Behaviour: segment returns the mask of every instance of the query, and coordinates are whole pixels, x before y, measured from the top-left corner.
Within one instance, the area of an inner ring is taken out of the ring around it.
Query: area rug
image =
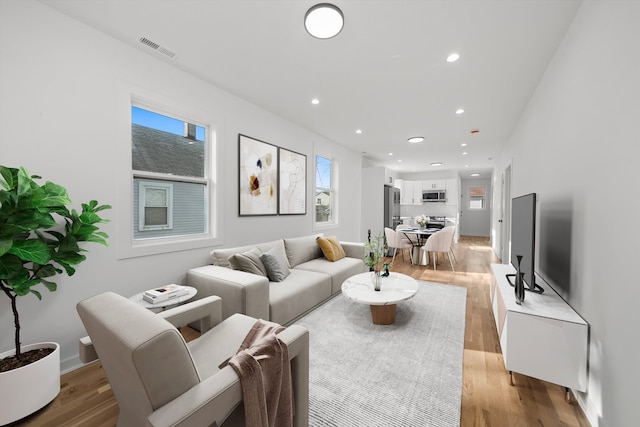
[[[309,426],[314,427],[375,427],[460,426],[460,418],[466,297],[466,288],[419,281],[419,291],[414,297],[398,304],[395,324],[386,326],[372,324],[369,306],[353,302],[340,294],[295,323],[307,327],[310,332],[310,413]]]

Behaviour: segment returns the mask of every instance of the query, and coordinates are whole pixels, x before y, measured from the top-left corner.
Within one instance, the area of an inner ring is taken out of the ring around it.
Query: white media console
[[[514,288],[509,283],[505,275],[515,273],[515,269],[509,264],[491,264],[494,276],[490,292],[494,316],[502,350],[505,366],[508,371],[522,374],[583,392],[587,390],[588,325],[546,282],[536,275],[536,283],[545,289],[543,294],[527,292],[521,305],[516,303]]]

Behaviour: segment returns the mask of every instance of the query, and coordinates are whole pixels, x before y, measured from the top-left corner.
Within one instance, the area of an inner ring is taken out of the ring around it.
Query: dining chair
[[[414,228],[413,226],[406,224],[400,224],[396,226],[396,232],[401,234],[402,235],[414,245],[419,245],[419,238],[416,234],[410,235],[406,234],[401,230],[413,230]]]
[[[401,234],[397,232],[393,229],[385,226],[385,237],[387,241],[387,245],[389,249],[393,249],[392,263],[394,261],[397,250],[400,249],[404,262],[404,249],[413,249],[413,243],[406,238],[403,238]]]
[[[433,261],[434,271],[436,271],[437,257],[438,252],[442,252],[446,253],[450,263],[452,271],[455,271],[452,261],[452,258],[450,253],[453,240],[452,236],[455,231],[455,227],[446,227],[432,234],[421,248],[421,250],[426,252],[428,257],[430,252],[433,253]]]

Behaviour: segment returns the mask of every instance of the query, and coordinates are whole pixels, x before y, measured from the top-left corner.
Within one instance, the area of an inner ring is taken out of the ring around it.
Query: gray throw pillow
[[[246,252],[232,255],[228,258],[230,266],[231,264],[232,269],[264,276],[267,276],[267,272],[260,258],[260,251],[256,248]]]
[[[287,261],[276,248],[273,248],[260,255],[260,259],[265,267],[269,280],[273,282],[282,282],[290,273]]]

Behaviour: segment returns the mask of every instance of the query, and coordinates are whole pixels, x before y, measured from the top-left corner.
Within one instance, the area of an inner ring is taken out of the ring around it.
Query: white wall
[[[198,111],[217,125],[221,171],[215,184],[220,195],[217,212],[221,215],[221,236],[225,247],[307,234],[313,231],[313,205],[314,153],[328,153],[335,159],[339,178],[338,200],[340,226],[323,231],[345,240],[359,241],[361,183],[359,174],[351,174],[344,180],[347,171],[361,170],[361,156],[189,75],[152,56],[123,44],[67,17],[41,3],[30,0],[1,0],[0,10],[0,163],[7,166],[25,166],[29,171],[66,187],[75,204],[93,199],[114,206],[105,215],[113,220],[104,228],[110,235],[110,247],[89,246],[88,260],[79,267],[75,277],[60,277],[58,292],[50,293],[45,290],[42,303],[33,295],[19,299],[23,343],[54,341],[61,343],[63,371],[77,364],[77,339],[86,334],[74,308],[77,302],[92,295],[109,290],[128,296],[157,285],[181,282],[187,269],[207,263],[209,248],[126,259],[117,259],[117,218],[121,209],[116,183],[121,179],[119,165],[123,162],[117,152],[128,151],[130,91],[139,89]],[[237,138],[239,132],[307,155],[307,216],[238,217]],[[0,337],[0,351],[13,348],[12,319],[7,298],[0,298],[0,323],[4,331]]]
[[[640,114],[640,24],[640,1],[585,1],[546,72],[501,157],[495,180],[510,163],[513,167],[512,197],[535,191],[538,195],[539,240],[538,270],[562,292],[569,302],[590,325],[590,377],[588,394],[579,396],[593,425],[612,427],[636,425],[640,416],[637,393],[640,376],[637,353],[640,291],[637,268],[640,208],[637,198],[637,163],[639,156],[637,125]],[[494,188],[500,188],[499,181],[494,181]],[[496,218],[492,227],[499,227]]]

